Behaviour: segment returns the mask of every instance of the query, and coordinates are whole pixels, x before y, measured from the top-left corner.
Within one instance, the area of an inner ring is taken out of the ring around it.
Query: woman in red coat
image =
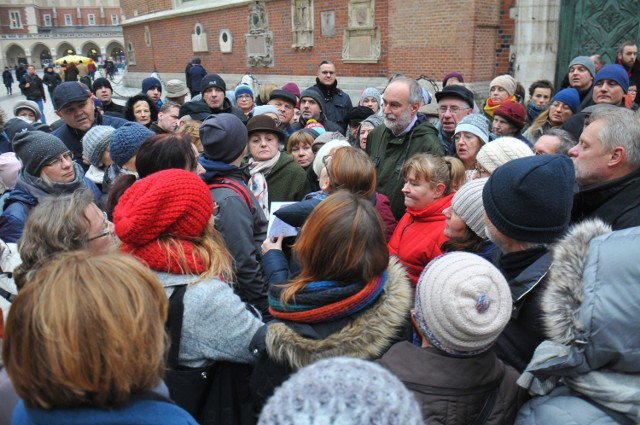
[[[443,233],[445,226],[445,218],[442,211],[450,206],[454,192],[452,182],[460,180],[460,176],[454,175],[464,169],[456,158],[448,157],[439,157],[422,153],[415,155],[405,162],[402,170],[405,184],[402,190],[405,198],[406,212],[399,222],[389,242],[388,247],[390,254],[397,256],[407,269],[411,283],[415,286],[424,267],[433,259],[442,254],[441,246],[447,239]]]

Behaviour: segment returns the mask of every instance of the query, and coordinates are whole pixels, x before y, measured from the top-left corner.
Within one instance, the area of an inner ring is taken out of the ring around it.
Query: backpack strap
[[[208,185],[209,189],[223,188],[227,188],[232,190],[242,197],[244,201],[251,210],[253,207],[253,203],[247,188],[243,185],[235,181],[223,178],[215,178],[212,183]]]
[[[481,425],[485,424],[492,412],[494,408],[497,397],[499,387],[497,387],[491,391],[486,400],[481,411],[472,424],[473,425]]]
[[[169,352],[167,366],[171,369],[176,369],[178,366],[178,360],[181,338],[182,327],[184,308],[183,300],[187,285],[184,284],[175,286],[174,290],[169,299],[169,307],[167,320],[165,326],[171,339],[171,344]]]

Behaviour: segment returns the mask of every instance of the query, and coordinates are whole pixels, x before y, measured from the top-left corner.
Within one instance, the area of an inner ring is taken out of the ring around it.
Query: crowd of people
[[[604,65],[585,55],[572,59],[562,88],[540,79],[526,91],[510,74],[493,78],[484,101],[466,86],[463,75],[452,71],[433,95],[408,76],[394,75],[383,89],[363,87],[356,104],[338,85],[336,64],[325,60],[318,65],[316,84],[302,90],[295,84],[228,87],[221,75],[207,72],[198,57],[185,68],[185,80],[143,79],[140,92],[118,105],[109,78],[96,78],[90,84],[37,75],[32,65],[19,82],[26,99],[16,101],[11,119],[2,110],[0,150],[0,288],[2,363],[0,370],[0,424],[289,424],[324,423],[347,424],[493,424],[640,423],[640,335],[637,330],[640,269],[635,263],[635,250],[640,248],[640,125],[637,44],[622,43],[616,63]],[[42,112],[46,84],[58,121],[47,125]]]

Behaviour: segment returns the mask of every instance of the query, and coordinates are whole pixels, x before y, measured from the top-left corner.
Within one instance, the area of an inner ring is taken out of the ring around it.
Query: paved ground
[[[17,83],[13,82],[13,95],[7,95],[4,85],[0,85],[0,107],[4,112],[7,120],[13,117],[13,107],[18,100],[23,100],[26,98],[21,93]],[[118,81],[120,80],[116,75],[116,82],[112,83],[116,96],[114,96],[116,103],[123,104],[125,103],[127,97],[134,95],[139,91],[135,88],[125,87]],[[53,109],[51,99],[48,98],[48,91],[47,94],[47,100],[44,106],[47,123],[52,123],[58,119],[58,118]],[[125,100],[120,100],[121,98]]]

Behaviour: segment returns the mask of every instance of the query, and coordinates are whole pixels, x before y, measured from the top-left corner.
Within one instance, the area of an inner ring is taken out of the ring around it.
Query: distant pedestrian
[[[13,76],[9,68],[5,66],[5,69],[3,73],[3,82],[6,88],[8,96],[12,94],[12,85],[14,81]]]
[[[43,82],[47,87],[49,94],[50,98],[53,98],[53,92],[58,85],[62,83],[62,80],[59,74],[55,72],[51,66],[47,66],[45,69],[45,72],[43,76]]]
[[[44,102],[46,102],[46,97],[43,82],[37,74],[33,65],[29,65],[27,72],[19,81],[20,81],[19,87],[28,100],[35,102],[39,107],[41,114],[41,122],[46,125],[46,120],[44,110]]]

